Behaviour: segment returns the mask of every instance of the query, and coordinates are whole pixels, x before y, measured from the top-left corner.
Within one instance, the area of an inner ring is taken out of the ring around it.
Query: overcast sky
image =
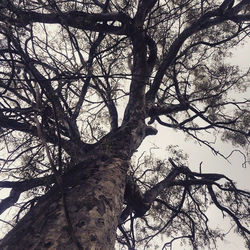
[[[222,173],[237,182],[239,188],[250,190],[250,184],[249,180],[250,174],[250,167],[249,162],[246,167],[241,167],[244,160],[241,154],[236,152],[230,158],[230,163],[221,157],[214,155],[207,147],[199,145],[192,140],[186,141],[183,140],[184,134],[180,132],[174,132],[173,129],[168,129],[157,125],[159,131],[158,135],[149,137],[144,141],[140,148],[140,151],[148,151],[150,147],[155,144],[160,148],[153,152],[164,158],[166,153],[165,148],[170,144],[179,145],[189,156],[189,167],[195,171],[199,171],[200,162],[203,162],[202,167],[203,172],[215,172]],[[231,59],[234,63],[245,69],[249,68],[250,64],[250,45],[246,45],[239,50],[234,50],[234,55]],[[221,250],[247,250],[244,246],[241,238],[234,233],[230,233],[224,242],[220,242],[218,249]],[[221,213],[215,209],[211,209],[210,213],[214,219],[210,222],[216,226],[223,226],[227,232],[228,226],[228,220],[222,220]],[[233,148],[230,144],[226,144],[219,141],[216,145],[225,155],[229,155]],[[179,247],[177,242],[173,246],[173,250],[192,250],[187,247]],[[250,85],[248,91],[248,96],[250,96]]]
[[[176,132],[171,129],[156,125],[159,133],[155,136],[148,137],[141,146],[139,152],[148,151],[150,146],[156,145],[160,148],[153,152],[163,158],[168,158],[165,150],[168,145],[179,145],[182,150],[189,155],[189,167],[194,171],[199,172],[200,163],[202,162],[202,171],[206,172],[219,173],[224,174],[237,183],[237,187],[250,191],[250,164],[248,161],[243,168],[244,159],[242,155],[238,152],[233,153],[228,162],[220,156],[215,156],[209,148],[200,145],[191,140],[185,141],[184,133],[180,132]],[[233,56],[229,61],[245,70],[249,69],[250,65],[250,43],[249,43],[236,50],[233,50]],[[223,242],[219,242],[218,249],[221,250],[248,250],[243,243],[243,239],[236,234],[232,232],[230,232]],[[226,233],[230,227],[228,219],[222,219],[222,214],[215,207],[209,211],[209,218],[212,218],[211,225],[225,228]],[[221,151],[225,156],[229,155],[231,151],[235,149],[230,143],[224,143],[219,140],[217,140],[215,147]],[[191,247],[180,247],[177,242],[173,244],[173,250],[191,250]],[[246,96],[250,97],[250,83],[247,91],[248,91]],[[250,146],[248,151],[250,155]]]

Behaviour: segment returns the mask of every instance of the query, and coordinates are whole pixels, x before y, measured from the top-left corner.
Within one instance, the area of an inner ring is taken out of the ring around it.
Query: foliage
[[[33,204],[38,196],[43,195],[54,185],[57,173],[64,174],[68,168],[81,161],[79,152],[88,152],[102,144],[106,153],[115,148],[104,140],[130,126],[139,127],[147,120],[148,124],[158,124],[167,129],[182,131],[191,139],[205,145],[215,153],[222,155],[205,137],[210,134],[243,149],[249,146],[250,101],[247,92],[249,88],[249,70],[244,72],[238,67],[227,62],[233,48],[243,43],[249,36],[250,6],[248,1],[182,0],[115,1],[105,0],[82,1],[44,0],[3,0],[0,5],[0,92],[1,188],[12,188],[10,196],[2,200],[2,212],[18,203],[19,196],[24,192],[31,202],[19,204],[21,211]],[[248,234],[247,223],[249,216],[249,193],[236,187],[234,182],[222,174],[199,173],[192,171],[185,154],[177,147],[168,145],[168,159],[157,159],[154,155],[144,156],[133,162],[128,175],[136,189],[140,190],[141,201],[147,209],[139,217],[133,205],[124,199],[124,211],[129,212],[120,223],[116,238],[120,248],[152,248],[153,239],[166,235],[170,240],[161,247],[167,250],[175,239],[181,239],[183,243],[192,245],[193,249],[201,249],[205,246],[214,247],[217,239],[225,236],[223,232],[209,228],[207,213],[212,203],[235,222],[239,232],[246,240]],[[129,159],[148,133],[144,131],[138,143],[130,143]],[[152,127],[149,134],[156,134]],[[127,136],[139,136],[131,133]]]

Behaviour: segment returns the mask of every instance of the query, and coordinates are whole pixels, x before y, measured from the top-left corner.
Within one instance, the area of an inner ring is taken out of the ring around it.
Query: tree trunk
[[[70,249],[99,250],[97,249],[108,250],[114,249],[116,232],[118,221],[122,208],[125,184],[125,178],[128,165],[127,161],[116,158],[109,159],[107,156],[103,157],[92,156],[92,158],[80,163],[63,177],[64,196],[56,186],[44,196],[38,202],[24,217],[12,231],[7,234],[0,244],[0,249],[7,250],[56,249],[65,250]]]

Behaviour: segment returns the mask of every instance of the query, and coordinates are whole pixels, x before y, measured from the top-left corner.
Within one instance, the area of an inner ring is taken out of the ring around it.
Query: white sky
[[[203,162],[202,169],[205,172],[215,172],[222,173],[237,182],[239,188],[250,190],[250,184],[249,180],[250,174],[250,163],[247,164],[246,168],[241,167],[244,160],[241,154],[236,152],[230,158],[231,164],[229,163],[219,156],[215,156],[207,147],[199,145],[192,140],[186,141],[183,140],[184,136],[182,132],[174,132],[173,129],[168,129],[157,125],[158,131],[158,135],[149,137],[144,141],[140,148],[140,151],[148,151],[150,146],[156,144],[159,148],[159,150],[153,152],[164,158],[165,148],[169,145],[179,145],[189,157],[190,168],[195,171],[199,171],[200,162]],[[234,64],[237,64],[244,69],[250,68],[250,45],[248,44],[239,49],[234,51],[234,54],[230,61],[232,60]],[[244,246],[241,238],[234,233],[230,233],[223,242],[219,242],[218,250],[247,250]],[[213,216],[214,221],[210,221],[216,226],[224,226],[226,232],[229,228],[228,221],[222,220],[221,214],[214,209],[210,212]],[[218,148],[227,155],[232,151],[233,147],[229,144],[218,142]],[[180,247],[177,242],[173,244],[173,250],[191,250],[189,247]],[[167,154],[165,158],[168,158]],[[6,215],[2,217],[4,219]]]
[[[159,155],[159,156],[167,159],[168,157],[165,150],[168,145],[178,145],[183,151],[189,155],[189,167],[194,171],[199,172],[200,163],[202,162],[202,172],[219,173],[224,174],[237,183],[236,187],[250,191],[250,163],[248,162],[245,167],[241,167],[245,160],[239,152],[235,152],[229,159],[230,163],[221,157],[219,156],[215,156],[209,148],[203,145],[202,146],[196,143],[192,140],[185,141],[183,132],[176,132],[171,129],[165,128],[167,127],[157,126],[158,134],[147,138],[146,139],[141,146],[139,151],[148,151],[151,144],[152,148],[154,144],[160,148],[154,151],[155,155]],[[229,61],[245,70],[250,67],[250,42],[239,49],[233,51],[233,56]],[[242,238],[232,231],[227,236],[224,241],[220,241],[218,245],[218,250],[248,250],[244,245]],[[210,210],[211,225],[225,229],[225,233],[229,230],[230,226],[228,218],[223,220],[221,212],[220,213],[216,207]],[[216,144],[217,148],[225,155],[229,155],[232,150],[235,149],[231,144],[222,142],[218,140]],[[189,247],[184,247],[179,245],[177,240],[173,245],[172,250],[193,250]],[[249,85],[247,96],[250,97],[250,83]],[[247,153],[250,154],[250,149]]]

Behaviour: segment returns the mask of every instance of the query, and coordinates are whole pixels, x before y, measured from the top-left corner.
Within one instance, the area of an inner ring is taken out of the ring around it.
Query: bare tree
[[[152,155],[138,160],[137,164],[130,160],[146,137],[157,133],[154,124],[184,132],[188,137],[205,145],[216,153],[221,154],[205,138],[205,133],[211,133],[242,148],[249,143],[250,100],[246,93],[249,81],[249,72],[241,72],[239,68],[225,62],[232,48],[245,41],[249,37],[250,5],[248,0],[231,1],[199,0],[142,0],[138,1],[122,0],[65,1],[61,0],[1,0],[0,5],[0,66],[1,188],[11,190],[8,197],[1,200],[0,207],[1,213],[12,207],[16,207],[15,221],[8,221],[15,227],[1,240],[0,249],[114,249],[116,241],[118,249],[146,249],[155,237],[164,234],[171,240],[162,244],[162,249],[167,249],[177,238],[196,249],[216,245],[216,239],[224,237],[224,233],[210,228],[206,212],[212,203],[226,216],[231,219],[249,246],[247,223],[249,216],[249,192],[238,189],[233,181],[222,174],[216,173],[193,172],[184,155],[172,147],[166,160],[155,159]]]

